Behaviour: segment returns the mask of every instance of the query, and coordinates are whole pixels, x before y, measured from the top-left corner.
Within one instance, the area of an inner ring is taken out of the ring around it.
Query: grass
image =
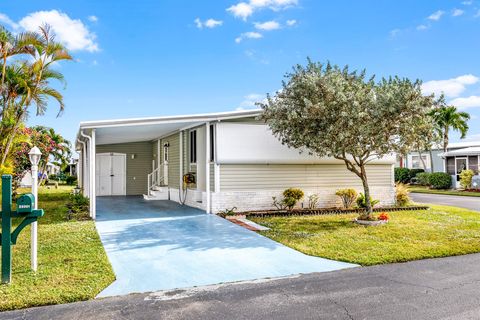
[[[358,264],[366,266],[371,265],[408,261],[429,258],[459,255],[480,252],[480,213],[459,208],[443,206],[431,206],[430,210],[388,212],[391,220],[386,225],[375,227],[367,227],[356,225],[352,221],[357,215],[338,215],[252,218],[252,220],[271,229],[260,233],[274,240],[309,255],[316,256]]]
[[[452,190],[454,189],[446,190],[441,190],[431,189],[427,187],[421,186],[409,186],[409,188],[410,192],[415,193],[437,194],[446,195],[463,196],[480,197],[480,192],[471,192],[459,190]]]
[[[0,310],[9,310],[44,305],[66,303],[94,298],[97,294],[114,280],[114,274],[99,238],[93,221],[67,221],[66,217],[68,196],[72,187],[62,186],[57,189],[42,187],[39,191],[39,208],[45,209],[45,216],[39,219],[38,234],[38,270],[36,274],[30,270],[30,227],[25,228],[20,235],[17,243],[12,250],[13,263],[12,268],[12,283],[8,285],[0,285]],[[29,192],[29,190],[20,190],[20,192]],[[20,222],[14,220],[14,226]]]

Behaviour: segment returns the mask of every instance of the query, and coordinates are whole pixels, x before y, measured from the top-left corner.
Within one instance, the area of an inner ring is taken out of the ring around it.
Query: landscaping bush
[[[351,208],[356,200],[358,195],[356,190],[354,189],[338,189],[335,194],[341,198],[343,206],[346,209]]]
[[[409,183],[411,178],[410,173],[410,169],[406,168],[395,168],[394,171],[395,182],[404,183]]]
[[[410,202],[409,191],[406,185],[400,183],[396,185],[396,205],[402,207],[407,206]]]
[[[410,169],[409,173],[410,175],[410,181],[413,178],[417,177],[417,175],[425,172],[425,170],[423,169]]]
[[[293,209],[299,200],[300,200],[304,197],[304,193],[301,189],[295,188],[287,188],[283,193],[283,197],[285,197],[281,200],[277,200],[277,198],[272,196],[273,204],[277,209],[282,210],[286,209],[290,210]]]
[[[67,217],[68,220],[74,219],[77,220],[86,220],[90,219],[89,214],[89,199],[81,194],[72,194],[69,196],[69,200],[67,204],[68,209],[69,209]]]
[[[69,175],[68,175],[65,180],[67,185],[76,185],[77,181],[77,177]]]
[[[317,194],[312,194],[308,196],[308,208],[311,209],[315,209],[317,207],[319,200],[319,195]]]
[[[472,179],[475,174],[473,170],[462,170],[462,171],[460,174],[460,185],[465,189],[471,189],[472,183]]]
[[[437,173],[432,173],[429,178],[429,181],[431,188],[436,189],[450,189],[452,184],[452,180],[451,176],[447,173],[439,172],[435,172]]]
[[[430,175],[432,174],[425,172],[421,172],[416,175],[417,183],[422,186],[430,186],[430,181],[429,183]]]
[[[358,196],[356,201],[358,209],[359,208],[366,208],[366,199],[364,194],[362,193],[361,192],[359,196]],[[381,201],[377,200],[373,200],[372,197],[370,197],[370,201],[372,206],[372,208]]]

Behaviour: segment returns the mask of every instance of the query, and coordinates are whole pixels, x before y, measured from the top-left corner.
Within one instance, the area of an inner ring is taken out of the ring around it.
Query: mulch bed
[[[365,210],[356,208],[354,209],[327,208],[326,208],[319,208],[315,209],[294,209],[289,211],[287,210],[262,210],[243,212],[237,214],[244,215],[248,217],[255,217],[278,216],[292,216],[315,215],[342,214],[346,214],[359,213],[365,212]],[[407,207],[380,207],[372,209],[375,212],[388,212],[399,211],[422,210],[427,210],[430,208],[427,206],[411,206]]]

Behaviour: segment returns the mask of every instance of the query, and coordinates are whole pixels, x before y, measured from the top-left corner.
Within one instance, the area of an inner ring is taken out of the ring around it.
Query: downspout
[[[79,182],[79,186],[83,191],[84,185],[84,179],[83,175],[84,169],[85,147],[85,142],[84,142],[79,139],[76,141],[82,145],[82,150],[80,153],[80,155],[79,160],[77,165],[78,167],[76,171],[77,177]]]
[[[180,164],[179,177],[179,202],[181,203],[182,201],[181,196],[183,193],[183,131],[180,131],[179,134],[179,140],[180,138],[179,145],[179,149],[180,153],[179,155],[180,161],[179,166]],[[185,193],[185,197],[186,199],[186,195]],[[185,199],[184,199],[185,201],[187,200]]]
[[[93,220],[94,218],[94,190],[92,187],[92,180],[96,179],[95,178],[94,175],[94,171],[92,170],[94,159],[92,162],[92,138],[84,133],[81,129],[80,131],[80,135],[86,139],[88,140],[89,152],[89,172],[88,176],[89,188],[88,192],[90,211],[90,216]]]

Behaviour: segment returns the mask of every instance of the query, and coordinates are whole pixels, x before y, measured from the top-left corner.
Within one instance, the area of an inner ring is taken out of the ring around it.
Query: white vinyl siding
[[[358,177],[346,169],[345,165],[337,164],[327,164],[323,165],[220,165],[220,187],[222,191],[261,190],[282,190],[289,187],[308,188],[333,188],[337,189],[353,187],[358,188],[362,186],[361,181]],[[383,165],[369,165],[367,169],[367,177],[370,186],[384,186],[389,188],[393,185],[392,176],[392,165]]]

